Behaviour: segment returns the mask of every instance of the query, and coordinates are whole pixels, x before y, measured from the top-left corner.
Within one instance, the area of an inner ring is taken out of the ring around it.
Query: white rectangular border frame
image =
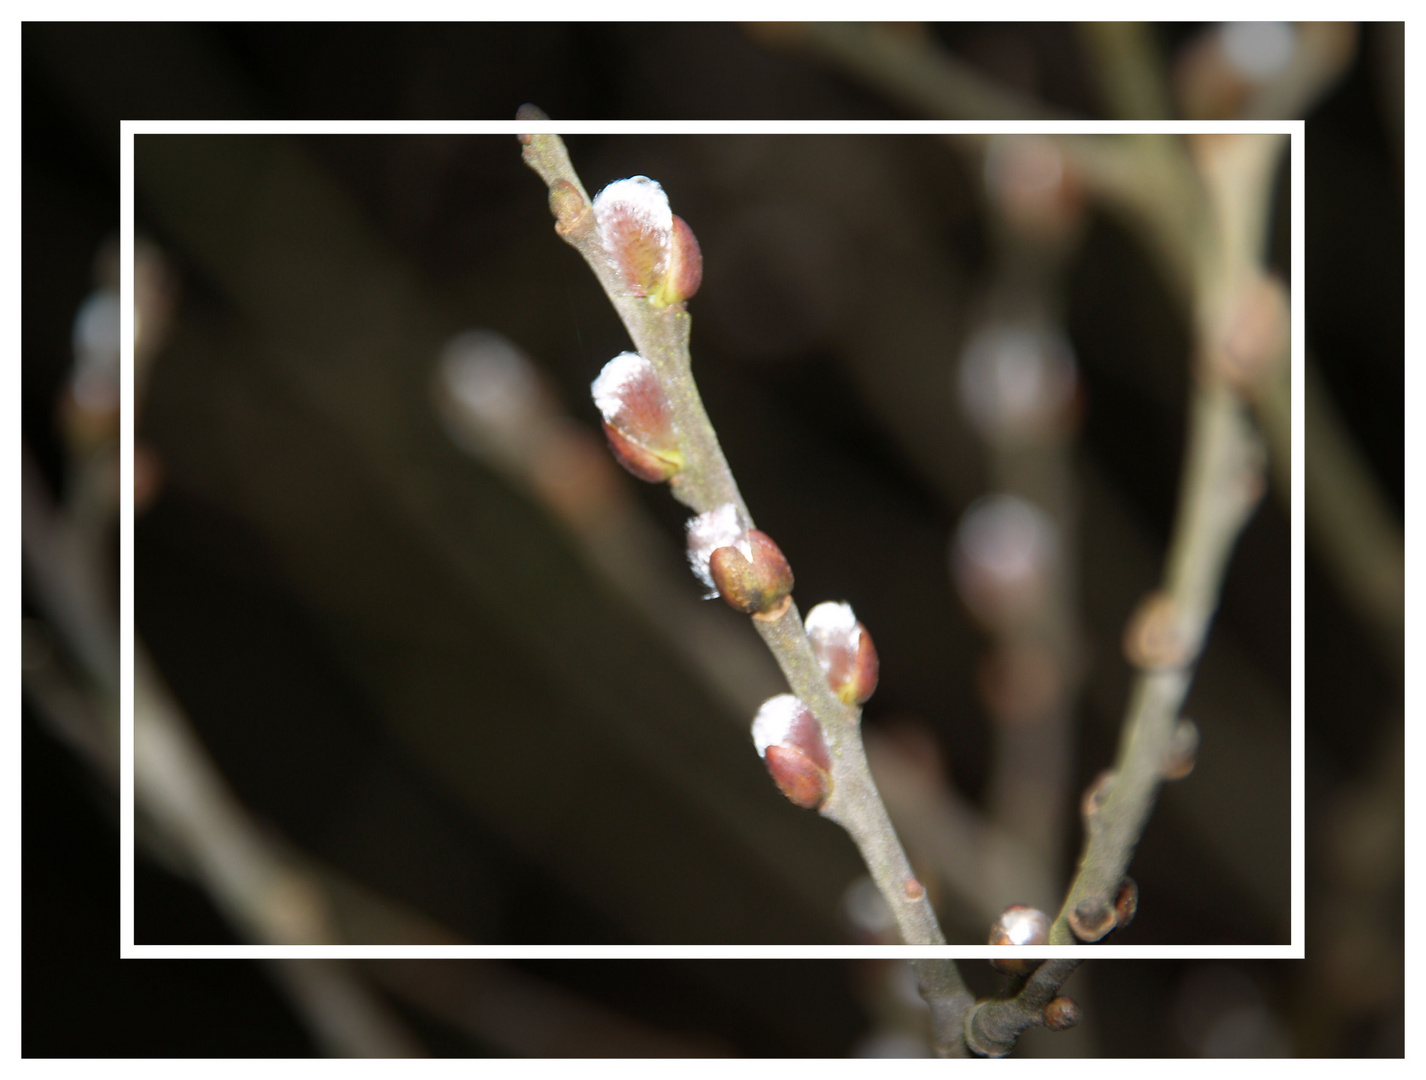
[[[557,132],[561,134],[1120,134],[1255,133],[1288,135],[1291,205],[1292,455],[1291,546],[1291,912],[1289,945],[1239,946],[1147,945],[1043,946],[1025,950],[1046,958],[1077,955],[1101,959],[1304,959],[1304,766],[1304,383],[1304,121],[1205,122],[1051,121],[798,121],[581,121],[372,122],[368,121],[127,121],[121,123],[121,320],[122,364],[120,571],[121,691],[120,855],[120,956],[125,959],[300,958],[358,958],[793,959],[953,957],[986,959],[1007,953],[1004,946],[824,946],[674,945],[616,946],[530,945],[405,946],[139,945],[134,942],[134,759],[133,755],[134,627],[134,508],[133,504],[134,392],[133,332],[134,140],[140,134],[283,135],[314,134],[490,134],[514,136],[523,132]]]

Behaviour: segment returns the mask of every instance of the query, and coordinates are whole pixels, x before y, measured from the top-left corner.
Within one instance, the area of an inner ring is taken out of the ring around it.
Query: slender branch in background
[[[1079,869],[1050,934],[1052,944],[1099,940],[1125,921],[1115,905],[1126,886],[1124,876],[1163,779],[1185,772],[1180,757],[1197,740],[1179,713],[1216,608],[1230,552],[1262,493],[1265,453],[1244,398],[1234,381],[1237,372],[1252,363],[1238,354],[1243,308],[1255,298],[1275,164],[1283,141],[1276,136],[1197,137],[1192,145],[1214,228],[1199,249],[1196,374],[1183,479],[1162,589],[1148,597],[1130,622],[1125,641],[1126,652],[1140,672],[1133,685],[1115,766],[1086,797],[1084,811],[1087,839]]]
[[[24,687],[44,718],[112,787],[118,785],[118,626],[100,567],[111,557],[112,516],[117,510],[117,393],[102,392],[118,382],[118,321],[94,315],[113,308],[101,292],[81,310],[76,336],[79,354],[63,406],[71,469],[70,500],[57,507],[25,447],[23,545],[26,576],[53,640],[27,628]],[[183,715],[170,698],[136,641],[134,722],[137,835],[177,872],[193,874],[239,932],[250,940],[273,944],[336,943],[321,882],[262,831],[234,797]],[[272,969],[325,1052],[341,1056],[408,1056],[422,1053],[420,1044],[344,961],[274,961]],[[167,294],[154,290],[156,251],[141,243],[136,253],[136,377],[140,387],[168,317]]]
[[[1173,109],[1163,75],[1164,65],[1154,38],[1155,28],[1152,24],[1133,22],[1085,22],[1077,25],[1078,34],[1087,59],[1087,66],[1097,80],[1109,115],[1124,119],[1156,120],[1172,118]]]
[[[1340,595],[1370,630],[1386,663],[1395,671],[1403,669],[1404,657],[1404,547],[1400,527],[1381,493],[1359,448],[1352,442],[1310,354],[1304,366],[1305,426],[1310,435],[1305,441],[1305,521],[1314,545],[1331,567]],[[1277,374],[1253,401],[1271,447],[1276,490],[1285,502],[1291,491],[1291,371],[1282,363]]]
[[[924,34],[916,34],[879,24],[811,23],[788,30],[784,24],[754,24],[754,36],[769,46],[800,49],[855,77],[902,106],[922,115],[948,119],[1067,119],[1073,116],[1034,98],[1007,90],[975,72]],[[1201,224],[1191,212],[1197,201],[1179,140],[1168,136],[1146,136],[1130,139],[1111,136],[1063,135],[1060,145],[1086,189],[1129,224],[1164,265],[1170,284],[1186,297],[1192,285],[1195,240]],[[950,144],[978,155],[988,137],[984,135],[948,135]],[[758,27],[777,27],[777,33],[759,32]]]
[[[791,596],[792,573],[777,546],[755,527],[723,455],[692,376],[686,303],[701,278],[701,255],[687,226],[667,210],[667,199],[655,183],[641,177],[613,184],[591,202],[558,135],[522,135],[525,159],[547,184],[558,233],[585,258],[618,312],[638,351],[613,360],[595,384],[595,391],[616,456],[642,479],[669,481],[673,495],[700,515],[689,524],[690,556],[696,572],[726,601],[749,615],[786,676],[794,695],[770,700],[759,714],[754,736],[776,780],[789,797],[840,824],[852,836],[908,944],[939,944],[945,942],[925,889],[912,872],[870,774],[860,734],[860,704],[875,686],[875,655],[865,631],[848,610],[832,616],[816,651]],[[952,961],[943,961],[940,976],[928,982],[958,1010],[971,1002]],[[546,119],[528,105],[518,114],[526,120]]]
[[[926,28],[913,24],[817,22],[809,23],[750,23],[743,26],[752,38],[767,47],[807,52],[903,101],[914,103],[935,102],[927,111],[944,119],[1000,120],[1021,119],[1068,119],[1070,114],[1005,87],[952,56],[937,45]]]
[[[986,800],[991,821],[1029,846],[1049,877],[1058,875],[1073,759],[1073,714],[1081,680],[1075,580],[1078,493],[1071,460],[1078,417],[1078,374],[1071,346],[1060,325],[1057,279],[1082,230],[1080,187],[1056,139],[999,136],[987,142],[983,170],[997,258],[981,324],[964,345],[958,373],[959,401],[968,421],[986,442],[991,492],[963,515],[952,550],[954,575],[966,605],[987,631],[991,644],[980,665],[979,690],[992,721],[994,741]],[[1010,901],[1050,906],[1054,895],[1001,895],[996,912]]]

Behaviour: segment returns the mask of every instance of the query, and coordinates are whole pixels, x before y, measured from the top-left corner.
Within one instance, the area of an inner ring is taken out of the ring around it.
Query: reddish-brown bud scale
[[[1076,1003],[1068,997],[1057,996],[1048,1003],[1043,1012],[1043,1025],[1049,1030],[1057,1032],[1067,1030],[1077,1025],[1080,1020],[1080,1012]]]
[[[790,593],[794,583],[790,566],[775,542],[761,530],[751,529],[746,532],[746,545],[727,545],[714,549],[709,556],[709,570],[713,584],[726,602],[737,610],[749,614],[773,612]]]
[[[764,755],[768,771],[783,794],[797,806],[808,809],[817,809],[825,799],[827,774],[797,749],[774,745],[768,747]]]
[[[805,704],[791,694],[774,696],[763,704],[753,722],[752,733],[755,744],[777,786],[790,801],[803,808],[817,809],[824,803],[831,790],[831,761],[820,724]]]
[[[988,192],[1010,225],[1040,240],[1054,241],[1064,235],[1080,219],[1083,200],[1079,179],[1057,139],[1041,136],[997,136],[990,141],[985,160],[985,179]]]
[[[992,925],[988,941],[989,945],[1042,945],[1048,943],[1051,921],[1045,913],[1027,905],[1013,905],[1005,910],[997,921]],[[1042,963],[1042,959],[1017,956],[990,960],[992,967],[1004,974],[1021,977],[1028,976]]]
[[[1115,930],[1122,929],[1128,926],[1133,919],[1137,911],[1139,893],[1136,882],[1130,877],[1126,876],[1121,883],[1116,895],[1114,906],[1115,916]]]
[[[1242,394],[1250,398],[1261,392],[1278,363],[1286,357],[1290,331],[1290,302],[1285,286],[1277,277],[1263,272],[1242,290],[1221,339],[1209,354],[1219,373]]]
[[[651,365],[638,354],[625,352],[608,363],[591,386],[594,399],[603,416],[604,431],[615,456],[628,471],[641,479],[651,482],[667,481],[683,467],[684,459],[678,435],[672,423],[667,399]]]
[[[876,687],[879,675],[879,659],[870,635],[857,619],[850,606],[844,603],[825,602],[815,606],[806,616],[805,628],[815,656],[826,675],[830,687],[845,704],[858,705],[869,699]]]
[[[695,295],[700,287],[703,267],[701,249],[695,236],[685,220],[673,214],[668,256],[667,272],[655,298],[664,305],[685,301]]]

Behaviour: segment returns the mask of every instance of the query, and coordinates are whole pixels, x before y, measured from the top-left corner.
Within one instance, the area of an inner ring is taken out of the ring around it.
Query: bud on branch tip
[[[790,694],[781,694],[767,700],[759,710],[752,724],[752,738],[774,781],[786,797],[796,805],[809,809],[818,809],[831,791],[830,759],[820,724],[802,701]]]
[[[668,401],[650,363],[637,353],[625,352],[611,360],[591,385],[593,398],[602,415],[605,434],[616,457],[625,468],[639,478],[651,482],[665,482],[683,468],[684,458],[678,436],[671,419]]]
[[[671,213],[667,197],[657,182],[642,175],[608,184],[594,199],[593,207],[602,245],[609,261],[633,296],[647,297],[659,308],[681,303],[695,294],[701,282],[702,260],[698,243],[687,223]]]

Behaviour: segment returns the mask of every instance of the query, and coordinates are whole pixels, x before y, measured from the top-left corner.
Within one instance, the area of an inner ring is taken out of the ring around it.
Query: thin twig
[[[1070,114],[1001,85],[946,52],[926,35],[911,34],[884,24],[819,22],[798,25],[795,32],[754,35],[766,42],[802,48],[916,106],[934,100],[933,113],[947,119],[1006,120],[1015,119],[1067,119]]]
[[[1385,661],[1397,672],[1404,663],[1404,546],[1400,528],[1358,447],[1352,442],[1309,353],[1304,368],[1305,426],[1311,437],[1305,440],[1304,507],[1307,529],[1316,549],[1330,564],[1343,600],[1352,607],[1370,630]],[[1271,446],[1276,489],[1285,503],[1291,493],[1291,371],[1284,363],[1277,377],[1253,403]]]
[[[1223,577],[1231,549],[1261,495],[1266,455],[1242,394],[1227,379],[1220,358],[1227,329],[1258,266],[1265,235],[1273,169],[1283,142],[1278,136],[1203,137],[1196,146],[1209,217],[1215,227],[1198,247],[1197,304],[1198,358],[1180,500],[1162,588],[1135,616],[1125,641],[1131,658],[1141,669],[1133,687],[1112,777],[1086,804],[1087,839],[1079,870],[1050,933],[1052,945],[1097,940],[1116,927],[1115,897],[1171,760],[1175,725],[1220,596]]]
[[[965,1041],[972,1052],[981,1056],[1000,1057],[1010,1053],[1022,1032],[1031,1027],[1046,1023],[1045,1009],[1057,995],[1060,988],[1082,961],[1078,959],[1047,960],[1033,972],[1016,994],[1008,998],[983,1000],[965,1016]]]
[[[1163,64],[1153,37],[1155,30],[1153,23],[1093,21],[1077,24],[1078,35],[1089,57],[1087,65],[1097,80],[1110,116],[1123,119],[1169,119],[1172,115],[1172,108],[1163,75]]]
[[[1005,89],[969,67],[930,40],[872,24],[815,22],[777,40],[799,45],[908,108],[924,115],[949,119],[1066,119],[1072,115],[1034,98]],[[1192,174],[1183,168],[1181,143],[1170,136],[1123,137],[1084,135],[1062,136],[1062,145],[1083,184],[1140,234],[1164,267],[1172,285],[1187,296],[1192,284],[1193,254],[1201,224],[1191,210],[1199,204],[1193,189],[1184,186]],[[978,151],[987,136],[981,135],[948,136],[953,145]]]
[[[1078,938],[1069,921],[1075,919],[1080,940],[1095,940],[1114,928],[1113,907],[1116,894],[1152,807],[1170,757],[1174,728],[1217,602],[1229,553],[1256,502],[1262,463],[1261,449],[1242,402],[1227,387],[1201,387],[1194,397],[1183,491],[1164,590],[1138,617],[1138,635],[1164,649],[1163,661],[1140,673],[1132,690],[1112,782],[1102,802],[1086,814],[1087,840],[1080,868],[1051,931],[1050,944],[1071,944]]]

